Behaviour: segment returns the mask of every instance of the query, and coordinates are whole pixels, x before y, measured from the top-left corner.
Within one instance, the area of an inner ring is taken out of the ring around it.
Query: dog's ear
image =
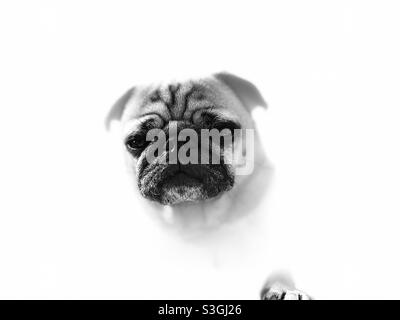
[[[214,77],[224,83],[236,94],[239,99],[247,109],[251,113],[252,109],[258,106],[265,108],[268,107],[264,99],[259,91],[255,85],[249,81],[227,72],[221,72],[213,75]]]
[[[135,89],[135,87],[133,87],[123,94],[114,104],[108,114],[105,120],[105,125],[107,130],[111,129],[110,128],[111,122],[114,120],[120,120],[122,116],[124,110],[127,103],[130,99],[134,93]]]

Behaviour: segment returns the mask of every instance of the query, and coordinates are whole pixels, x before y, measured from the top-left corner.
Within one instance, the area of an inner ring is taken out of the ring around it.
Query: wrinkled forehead
[[[137,87],[134,94],[128,102],[122,120],[125,122],[143,117],[152,114],[156,114],[165,121],[180,120],[190,120],[193,114],[198,110],[208,108],[212,109],[213,111],[233,120],[238,120],[245,115],[241,103],[233,92],[227,87],[214,78],[209,79],[189,80],[178,82],[174,82],[160,83]]]

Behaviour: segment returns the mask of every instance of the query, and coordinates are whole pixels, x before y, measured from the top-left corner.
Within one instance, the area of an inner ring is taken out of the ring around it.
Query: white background
[[[0,137],[1,141],[0,196],[0,298],[233,298],[256,299],[263,282],[271,271],[283,269],[291,273],[300,288],[317,298],[400,298],[399,250],[400,236],[400,125],[400,5],[397,1],[247,1],[3,1],[0,6]],[[253,81],[263,93],[269,105],[267,112],[257,111],[257,120],[268,155],[275,168],[275,181],[262,208],[253,217],[225,228],[204,238],[187,239],[161,226],[135,203],[135,195],[112,137],[103,130],[103,119],[108,108],[130,86],[159,76],[195,72],[210,72],[227,70]]]

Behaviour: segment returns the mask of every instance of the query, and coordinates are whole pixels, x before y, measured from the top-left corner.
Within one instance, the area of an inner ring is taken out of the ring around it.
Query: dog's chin
[[[139,175],[139,189],[144,197],[164,205],[176,205],[182,203],[194,203],[203,201],[214,198],[227,191],[233,187],[234,181],[234,177],[229,167],[223,164],[213,165],[169,165],[156,164],[148,165]]]
[[[184,202],[197,202],[203,200],[207,198],[202,181],[183,172],[180,172],[175,175],[169,178],[162,184],[161,189],[161,193],[160,202],[163,204],[167,204],[171,205],[178,204]]]

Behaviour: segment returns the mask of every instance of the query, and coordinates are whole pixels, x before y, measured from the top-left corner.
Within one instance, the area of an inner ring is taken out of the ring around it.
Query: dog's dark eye
[[[213,124],[212,127],[220,131],[227,129],[233,134],[234,130],[237,129],[241,129],[241,125],[236,122],[228,120],[216,119]]]
[[[225,129],[229,130],[233,136],[234,129],[239,129],[241,128],[240,124],[234,121],[225,119],[217,115],[207,113],[203,115],[203,123],[206,128],[215,129],[221,131]]]
[[[144,134],[140,134],[140,133],[129,137],[126,139],[125,144],[128,150],[128,151],[132,152],[135,156],[139,156],[148,143],[146,140],[146,135]]]
[[[132,149],[143,147],[145,144],[145,140],[142,139],[142,137],[135,136],[135,137],[129,139],[126,143],[129,148]]]

